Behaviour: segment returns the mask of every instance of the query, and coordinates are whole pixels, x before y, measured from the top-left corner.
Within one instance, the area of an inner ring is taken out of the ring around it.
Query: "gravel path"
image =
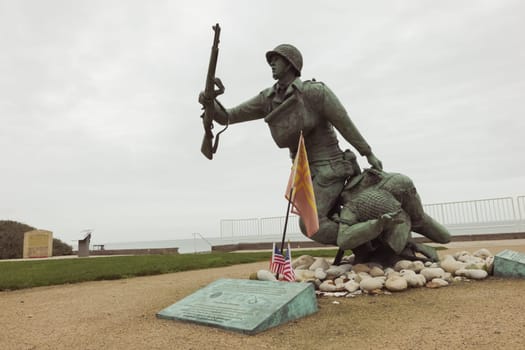
[[[341,349],[348,347],[367,349],[441,349],[445,348],[482,349],[506,348],[511,349],[525,349],[525,303],[523,295],[525,291],[525,280],[500,279],[492,277],[485,281],[464,282],[440,289],[413,289],[398,294],[349,298],[319,298],[320,311],[316,314],[272,329],[254,336],[249,336],[208,327],[157,319],[155,313],[219,278],[247,278],[250,272],[267,267],[267,262],[114,281],[87,282],[79,284],[38,288],[0,293],[0,349],[293,349]],[[449,250],[439,252],[445,254],[460,250],[474,251],[483,247],[496,253],[506,248],[525,252],[525,240],[473,242],[469,245],[451,246]]]

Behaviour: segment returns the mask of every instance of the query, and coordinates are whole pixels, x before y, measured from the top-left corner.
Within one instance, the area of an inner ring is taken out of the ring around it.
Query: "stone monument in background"
[[[23,258],[46,258],[52,256],[53,242],[53,234],[51,231],[43,230],[33,230],[24,233]]]
[[[87,257],[89,256],[89,252],[90,242],[92,234],[92,230],[91,229],[87,229],[82,231],[81,232],[81,236],[79,240],[78,241],[78,257]]]

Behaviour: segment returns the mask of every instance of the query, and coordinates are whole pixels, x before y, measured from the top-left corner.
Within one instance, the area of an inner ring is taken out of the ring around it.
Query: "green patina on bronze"
[[[203,92],[199,97],[199,101],[204,104],[207,114],[220,124],[225,125],[261,119],[267,123],[276,145],[281,148],[288,148],[292,160],[296,154],[299,135],[303,133],[309,161],[321,229],[311,238],[320,243],[337,245],[343,249],[352,249],[358,259],[364,261],[370,259],[385,261],[394,261],[403,258],[416,258],[416,252],[422,253],[430,260],[437,260],[437,254],[430,247],[412,242],[411,231],[417,232],[436,242],[445,243],[450,242],[450,235],[445,228],[423,212],[421,201],[410,179],[403,175],[383,172],[381,161],[374,155],[371,148],[352,121],[344,107],[336,96],[324,83],[313,80],[300,80],[303,58],[299,50],[290,44],[282,44],[265,54],[276,83],[245,102],[233,108],[226,108],[216,99],[211,103],[203,103],[208,100]],[[336,130],[361,156],[365,157],[372,168],[363,173],[359,167],[354,152],[347,150],[343,151],[339,146]],[[305,232],[302,223],[300,228]]]
[[[339,214],[334,214],[333,220],[339,223],[339,228],[337,244],[340,248],[354,250],[357,262],[377,261],[388,265],[394,263],[398,258],[411,259],[417,259],[415,253],[419,252],[432,261],[438,261],[438,256],[434,249],[428,246],[414,242],[411,237],[411,232],[416,232],[438,243],[449,243],[450,235],[447,229],[424,212],[420,198],[414,185],[410,178],[401,174],[368,169],[356,176],[346,185],[341,195],[343,205]]]
[[[502,277],[525,278],[525,254],[523,253],[510,250],[504,250],[496,255],[494,259],[494,275]]]
[[[176,320],[200,324],[248,334],[256,334],[265,330],[308,315],[317,312],[318,308],[314,288],[310,283],[297,283],[228,279],[221,279],[214,282],[174,304],[156,314],[158,318]]]

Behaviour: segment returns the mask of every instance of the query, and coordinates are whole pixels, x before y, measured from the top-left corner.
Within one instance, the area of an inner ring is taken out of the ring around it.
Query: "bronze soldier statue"
[[[277,81],[274,85],[264,90],[254,97],[233,108],[225,109],[215,98],[212,104],[201,92],[198,102],[214,110],[208,111],[219,124],[225,125],[261,119],[268,124],[272,137],[279,148],[289,148],[292,161],[296,155],[299,136],[302,130],[308,155],[319,219],[320,229],[311,238],[318,242],[328,244],[336,244],[339,230],[339,222],[333,220],[339,213],[341,206],[340,195],[347,181],[360,172],[354,153],[349,150],[341,151],[334,127],[361,155],[366,157],[369,164],[379,172],[382,168],[382,163],[374,154],[371,148],[352,121],[344,107],[333,92],[324,83],[311,80],[304,81],[300,79],[303,61],[300,51],[291,44],[282,44],[266,53],[266,59],[271,68],[273,78]],[[217,78],[217,85],[222,87],[222,83]],[[304,226],[301,222],[301,230],[305,233]]]
[[[336,244],[343,250],[351,249],[355,255],[355,262],[377,261],[387,265],[395,263],[399,258],[438,261],[438,255],[432,247],[415,242],[412,238],[411,232],[416,232],[437,243],[448,243],[450,239],[450,234],[446,228],[424,212],[421,200],[411,179],[402,174],[367,169],[347,183],[341,195],[343,206],[340,212],[333,217],[334,221],[340,223],[338,235]],[[416,257],[415,253],[420,253],[428,258]]]

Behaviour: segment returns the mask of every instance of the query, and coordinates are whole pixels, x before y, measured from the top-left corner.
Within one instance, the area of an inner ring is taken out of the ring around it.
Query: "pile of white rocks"
[[[343,296],[352,297],[361,293],[372,294],[387,294],[391,292],[399,292],[411,288],[425,287],[430,288],[440,288],[455,282],[466,280],[482,280],[492,273],[494,257],[487,249],[481,249],[472,254],[466,251],[459,252],[454,255],[447,255],[438,263],[402,260],[397,262],[395,266],[385,267],[375,263],[331,265],[329,260],[305,255],[298,257],[292,264],[298,282],[309,282],[315,284],[318,294],[326,296]],[[261,280],[275,280],[275,276],[268,271],[262,270],[257,273],[257,278]],[[351,256],[348,260],[353,260]]]

